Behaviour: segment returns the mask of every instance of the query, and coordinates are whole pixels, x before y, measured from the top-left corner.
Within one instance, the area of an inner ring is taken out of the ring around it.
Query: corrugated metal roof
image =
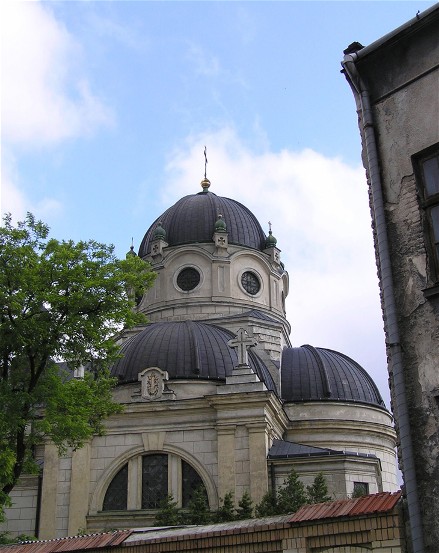
[[[32,542],[8,546],[5,546],[5,553],[57,553],[71,551],[80,551],[118,546],[128,538],[133,530],[124,530],[105,533],[94,534],[49,540]]]
[[[343,499],[331,502],[309,505],[304,506],[291,517],[290,522],[297,522],[308,521],[331,518],[348,517],[389,512],[394,508],[401,497],[401,491],[395,492],[386,492],[350,499]]]
[[[185,540],[209,537],[223,536],[225,535],[251,533],[259,529],[272,529],[285,528],[289,527],[289,521],[290,515],[278,515],[271,517],[267,517],[259,519],[250,519],[199,526],[195,525],[178,527],[153,527],[134,530],[132,535],[125,541],[124,546],[130,546],[144,544],[152,542],[160,542]]]

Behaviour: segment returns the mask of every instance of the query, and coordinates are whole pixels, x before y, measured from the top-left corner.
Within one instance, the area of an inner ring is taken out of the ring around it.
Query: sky
[[[29,211],[50,226],[52,236],[61,239],[91,239],[114,244],[117,256],[123,257],[133,242],[136,249],[153,220],[184,195],[199,192],[204,172],[204,145],[208,156],[207,172],[212,192],[242,202],[255,214],[267,234],[269,220],[291,282],[286,305],[293,345],[309,344],[341,351],[356,360],[372,375],[389,407],[385,349],[365,174],[361,161],[361,146],[353,95],[340,69],[344,49],[355,40],[366,46],[435,4],[427,1],[384,1],[184,2],[100,1],[22,2],[2,2],[1,56],[2,68],[1,115],[2,176],[1,213],[10,212],[16,222]]]

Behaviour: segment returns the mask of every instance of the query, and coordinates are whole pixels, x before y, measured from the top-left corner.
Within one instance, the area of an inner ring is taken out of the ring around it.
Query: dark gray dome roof
[[[204,191],[197,194],[189,195],[182,198],[155,220],[146,233],[139,248],[139,256],[143,257],[150,253],[154,232],[159,222],[166,232],[166,242],[171,246],[194,243],[207,243],[212,241],[215,226],[219,212],[222,216],[227,228],[229,243],[248,247],[260,250],[264,250],[266,237],[258,221],[248,208],[238,202],[231,199],[218,196],[208,191]]]
[[[296,402],[303,401],[329,400],[367,403],[385,407],[384,403],[376,386],[369,374],[355,361],[341,353],[331,350],[304,345],[296,348],[284,348],[282,355],[281,370],[281,384],[282,398],[286,401]]]
[[[146,368],[153,367],[158,367],[168,373],[170,379],[204,379],[225,380],[226,376],[230,376],[234,367],[238,364],[236,350],[228,346],[226,342],[236,337],[233,333],[220,327],[204,323],[192,321],[162,322],[149,324],[145,329],[122,344],[121,351],[123,357],[112,366],[111,374],[119,379],[121,383],[137,381],[139,372]],[[266,385],[268,389],[275,391],[275,386],[267,367],[253,351],[249,350],[249,363],[252,369]]]

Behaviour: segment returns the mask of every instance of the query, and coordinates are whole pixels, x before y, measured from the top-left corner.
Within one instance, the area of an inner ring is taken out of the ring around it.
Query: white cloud
[[[205,49],[194,43],[190,43],[187,56],[195,72],[200,75],[207,77],[215,77],[219,75],[220,71],[220,64],[217,57],[209,54]]]
[[[168,206],[184,194],[196,193],[201,190],[199,185],[204,173],[204,144],[208,147],[207,175],[212,184],[210,190],[219,195],[233,198],[246,205],[258,218],[267,234],[269,219],[273,225],[273,234],[277,238],[283,261],[290,276],[290,293],[287,300],[287,316],[293,327],[291,338],[294,345],[307,343],[340,351],[352,357],[361,364],[373,375],[388,404],[387,377],[379,296],[373,249],[367,190],[364,170],[361,166],[351,167],[338,158],[328,158],[312,150],[271,152],[268,148],[261,153],[255,153],[241,141],[231,127],[188,139],[185,145],[174,151],[167,167],[168,181],[163,190],[163,204]]]
[[[4,2],[2,10],[2,116],[3,138],[10,143],[36,147],[57,142],[72,137],[88,134],[99,125],[111,123],[111,112],[97,96],[92,93],[85,77],[81,72],[78,62],[82,54],[79,46],[68,31],[54,16],[47,6],[37,2],[26,2]]]
[[[31,201],[23,192],[20,185],[20,177],[17,169],[16,160],[10,152],[3,151],[0,204],[0,211],[1,215],[8,213],[12,214],[14,222],[24,219],[27,212],[31,212],[38,218],[46,221],[50,218],[60,216],[63,212],[63,205],[56,199],[45,197],[35,202]]]

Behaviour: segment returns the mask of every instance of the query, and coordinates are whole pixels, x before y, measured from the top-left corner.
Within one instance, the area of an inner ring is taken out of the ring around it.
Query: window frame
[[[207,498],[209,497],[207,485],[202,476],[195,466],[182,457],[174,453],[159,451],[161,452],[154,452],[142,453],[129,458],[116,472],[106,486],[103,492],[101,507],[100,512],[109,514],[117,512],[137,511],[156,512],[159,507],[144,507],[143,468],[143,461],[144,457],[158,456],[162,455],[167,458],[165,465],[167,473],[167,494],[171,494],[174,500],[179,508],[186,508],[188,504],[184,504],[184,499],[190,497],[191,493],[184,490],[185,482],[183,478],[184,466],[187,465],[191,471],[198,476],[200,483],[203,487]],[[126,485],[127,489],[126,495],[127,499],[125,509],[112,509],[104,508],[108,492],[113,482],[125,467],[127,467]]]
[[[370,487],[369,482],[357,481],[353,481],[353,485],[352,494],[353,497],[359,497],[367,495],[369,495],[370,491]]]
[[[439,208],[439,183],[438,186],[438,192],[432,194],[428,194],[425,181],[424,168],[424,163],[431,159],[437,158],[439,164],[439,143],[437,143],[412,156],[412,163],[414,170],[417,187],[417,192],[421,215],[421,220],[425,246],[427,254],[428,280],[428,287],[424,292],[426,296],[439,294],[439,230],[435,236],[434,226],[431,213],[433,208]]]

